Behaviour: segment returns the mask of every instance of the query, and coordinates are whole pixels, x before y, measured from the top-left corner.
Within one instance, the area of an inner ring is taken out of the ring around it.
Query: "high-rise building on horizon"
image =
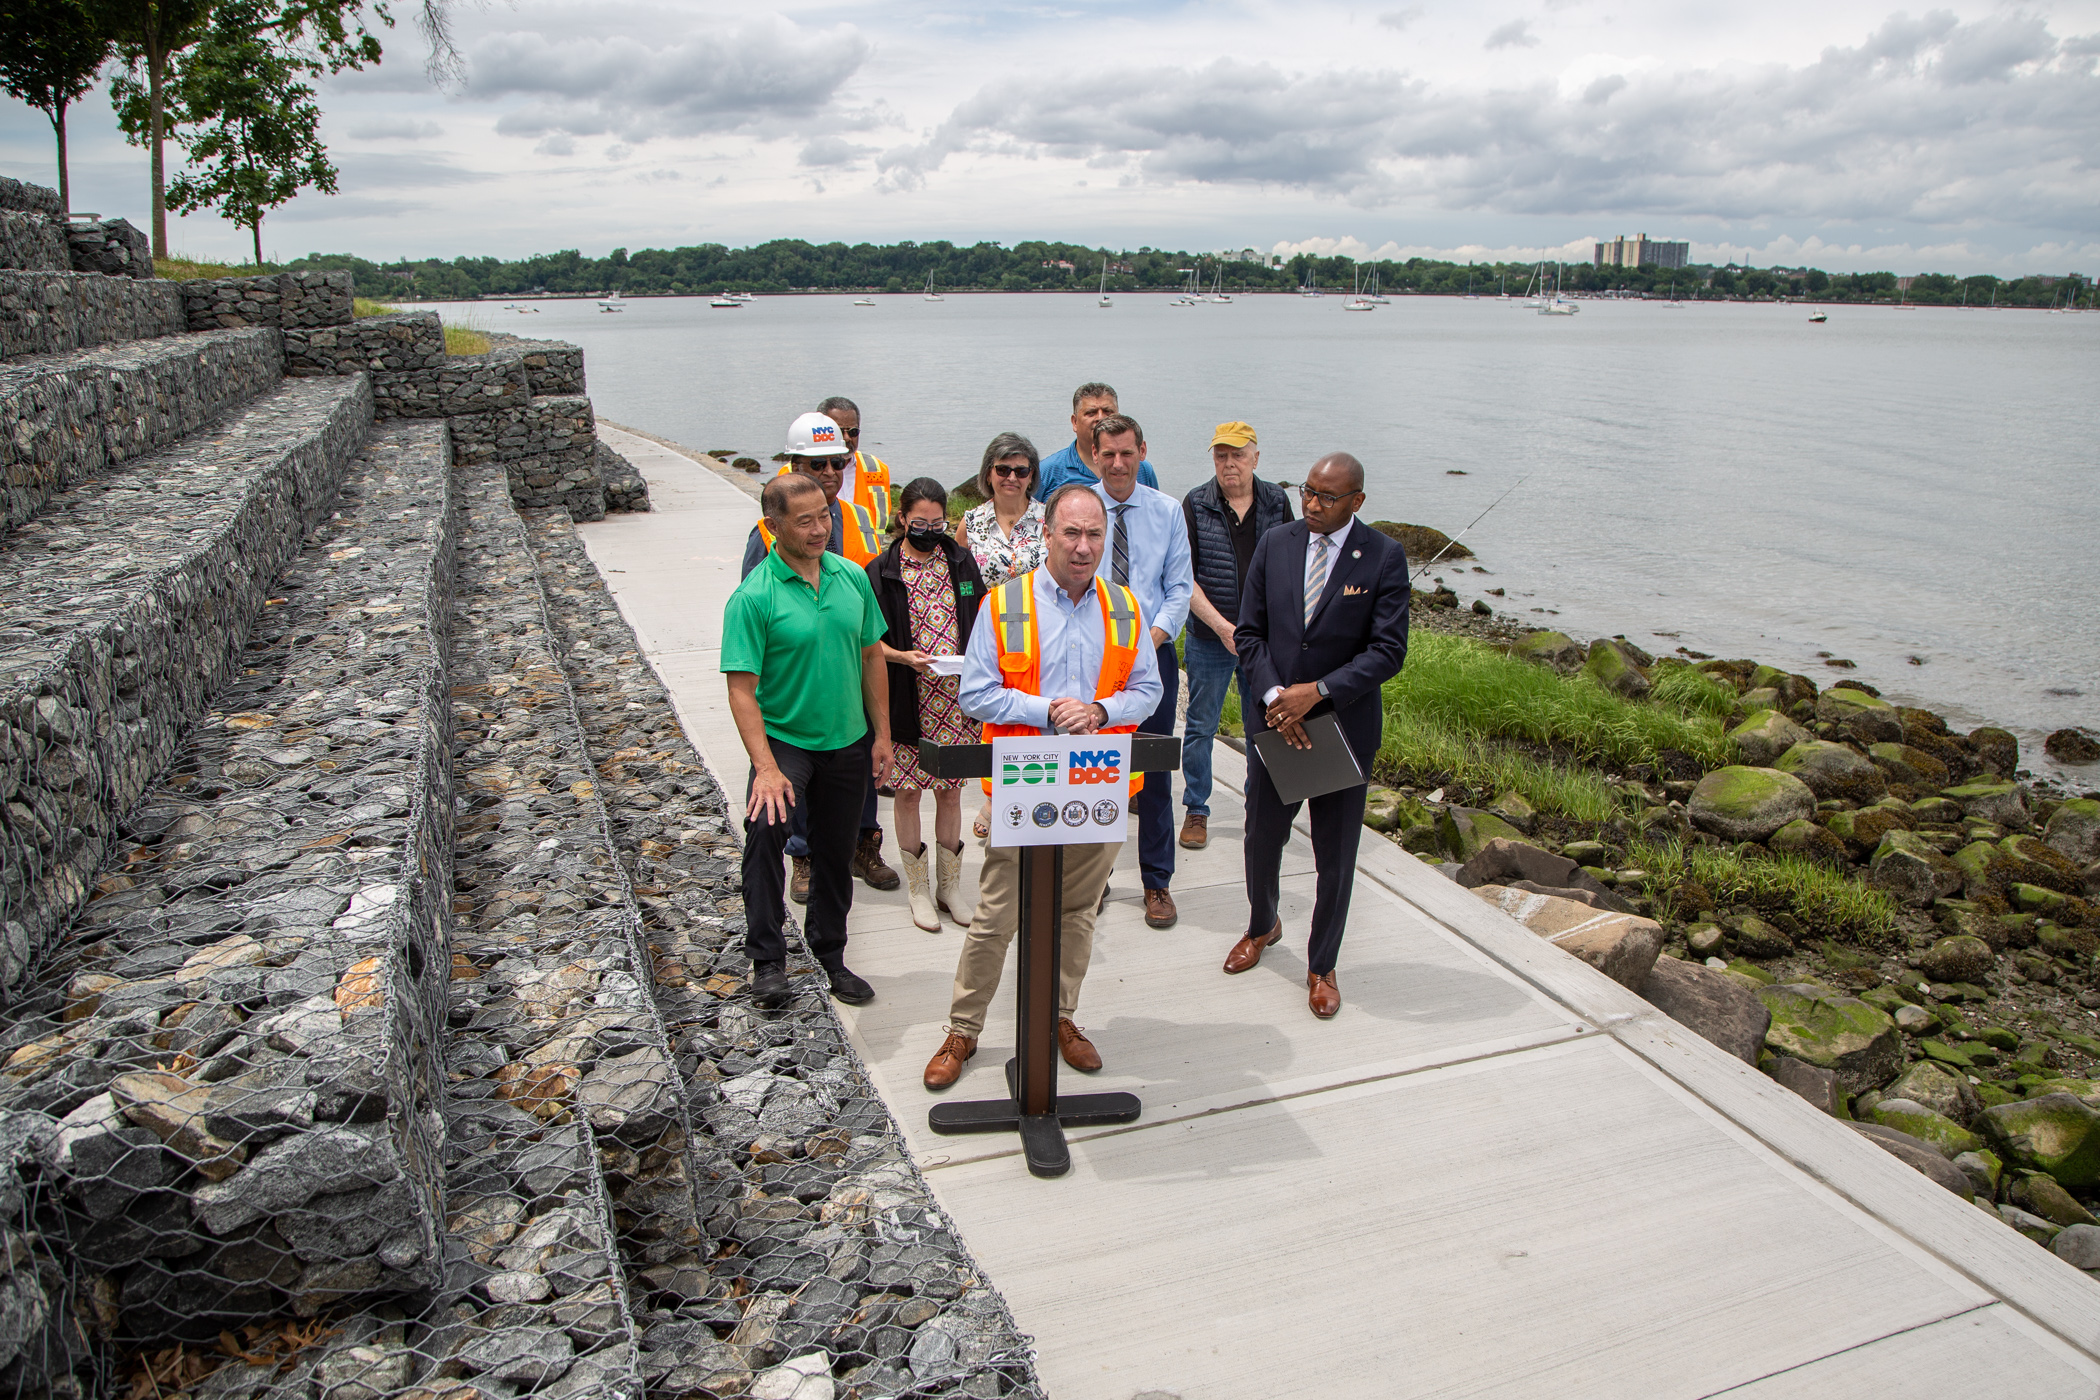
[[[1622,235],[1614,240],[1595,244],[1594,263],[1597,267],[1629,267],[1656,266],[1666,268],[1683,268],[1688,262],[1688,242],[1656,241],[1642,233],[1629,238]]]

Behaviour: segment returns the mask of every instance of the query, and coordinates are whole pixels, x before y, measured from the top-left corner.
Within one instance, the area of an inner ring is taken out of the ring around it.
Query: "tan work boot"
[[[791,857],[792,868],[789,891],[790,898],[797,904],[806,905],[810,888],[810,860],[806,857]]]
[[[880,891],[893,891],[900,887],[901,879],[897,872],[885,863],[881,852],[882,834],[878,828],[863,833],[852,861],[852,874],[864,880],[870,887]]]
[[[923,931],[940,932],[942,921],[934,903],[926,862],[926,849],[923,843],[917,853],[900,849],[900,861],[902,865],[914,924]]]
[[[959,848],[952,851],[935,843],[935,902],[938,908],[946,913],[958,923],[967,926],[972,913],[963,910],[960,892],[960,881],[962,866],[962,854]]]
[[[928,1090],[943,1090],[953,1085],[959,1078],[967,1061],[974,1056],[977,1046],[977,1039],[950,1032],[939,1049],[929,1062],[924,1072],[923,1083]]]

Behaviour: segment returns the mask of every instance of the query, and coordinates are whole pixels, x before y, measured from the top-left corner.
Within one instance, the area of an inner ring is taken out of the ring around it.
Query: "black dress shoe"
[[[754,1002],[765,1009],[777,1008],[791,998],[792,989],[783,963],[761,963],[754,966],[755,973],[750,990]]]
[[[839,1000],[850,1005],[860,1005],[871,1001],[875,994],[871,985],[840,963],[829,964],[824,967],[832,994]]]

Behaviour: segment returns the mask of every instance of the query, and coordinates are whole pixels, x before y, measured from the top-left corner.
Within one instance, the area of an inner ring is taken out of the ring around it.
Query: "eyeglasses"
[[[1332,508],[1341,500],[1360,494],[1362,492],[1328,493],[1315,490],[1308,485],[1301,485],[1300,490],[1301,498],[1308,502],[1318,500],[1324,508]]]
[[[1024,479],[1032,475],[1035,469],[1028,466],[1018,466],[996,465],[991,470],[993,475],[1006,478],[1020,478]]]
[[[861,435],[861,431],[858,427],[841,429],[846,437],[856,439]]]
[[[814,457],[801,459],[802,469],[810,473],[825,472],[843,472],[850,458],[844,455],[824,457]]]

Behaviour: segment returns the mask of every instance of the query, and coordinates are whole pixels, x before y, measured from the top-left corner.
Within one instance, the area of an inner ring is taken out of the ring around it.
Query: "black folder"
[[[1313,745],[1309,750],[1292,747],[1277,730],[1265,730],[1252,735],[1252,741],[1279,797],[1286,805],[1365,783],[1366,779],[1335,716],[1330,712],[1307,719],[1303,726]]]

